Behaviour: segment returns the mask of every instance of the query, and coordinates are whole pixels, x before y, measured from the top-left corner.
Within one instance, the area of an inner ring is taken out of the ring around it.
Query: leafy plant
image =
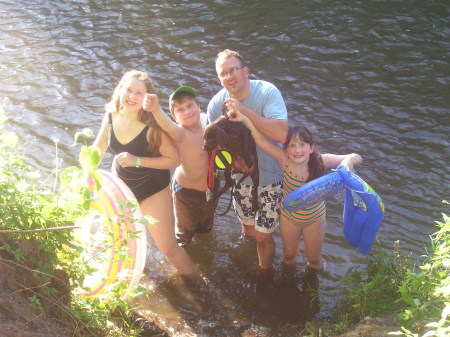
[[[400,315],[402,321],[405,326],[404,330],[407,334],[411,334],[409,328],[419,328],[414,324],[419,321],[426,322],[427,336],[442,336],[450,334],[450,279],[448,274],[450,269],[450,219],[447,215],[443,214],[444,222],[435,221],[440,229],[431,236],[432,241],[430,253],[426,256],[423,264],[416,268],[408,269],[405,275],[402,283],[399,287],[401,297],[398,301],[403,303],[407,306]]]
[[[43,306],[39,298],[35,295],[31,296],[27,299],[31,302],[32,307],[34,308],[42,314],[44,311]]]
[[[16,261],[14,265],[25,270],[35,284],[24,291],[28,293],[28,299],[33,307],[41,313],[47,313],[49,303],[60,308],[64,315],[66,323],[75,324],[73,335],[106,336],[138,336],[139,326],[135,325],[131,309],[123,297],[124,285],[119,281],[111,287],[114,295],[109,302],[104,302],[84,296],[82,286],[84,277],[91,269],[84,257],[83,248],[74,242],[73,230],[78,218],[86,213],[89,208],[91,195],[87,181],[92,178],[97,188],[101,188],[101,180],[96,168],[100,160],[100,150],[94,147],[85,145],[81,148],[79,159],[82,168],[70,167],[59,172],[59,167],[55,171],[55,183],[50,186],[40,182],[40,174],[27,168],[17,148],[18,140],[16,135],[3,129],[4,125],[7,120],[6,114],[0,110],[0,229],[1,233],[0,242],[2,246]],[[53,285],[55,279],[59,281],[68,280],[73,290],[67,303],[59,300],[66,296],[61,293],[62,289]],[[75,136],[76,140],[81,136],[86,137],[92,135],[88,129]],[[31,251],[24,252],[23,246],[32,247]],[[142,289],[138,289],[131,296],[141,293]],[[150,223],[152,219],[143,219],[145,223]],[[122,207],[132,207],[129,203]],[[15,243],[22,242],[22,246]]]
[[[397,253],[389,256],[387,252],[381,248],[378,243],[371,254],[367,258],[367,265],[364,271],[359,267],[353,267],[349,270],[341,281],[345,288],[343,297],[335,308],[335,316],[337,321],[341,322],[340,330],[346,328],[348,324],[356,322],[362,318],[368,316],[376,316],[390,311],[395,308],[392,301],[397,297],[398,287],[401,283],[402,278],[410,261],[409,257],[406,258]]]
[[[439,230],[431,236],[430,250],[420,263],[414,263],[410,255],[403,256],[400,252],[398,241],[392,253],[387,253],[378,243],[374,250],[367,258],[367,264],[364,269],[358,266],[350,269],[341,281],[344,288],[343,292],[334,309],[334,319],[337,323],[335,330],[339,332],[346,330],[351,324],[359,321],[366,316],[381,316],[385,314],[399,313],[402,325],[399,329],[406,336],[430,336],[446,336],[450,334],[450,279],[448,275],[450,264],[450,218],[443,214],[444,222],[437,222]]]

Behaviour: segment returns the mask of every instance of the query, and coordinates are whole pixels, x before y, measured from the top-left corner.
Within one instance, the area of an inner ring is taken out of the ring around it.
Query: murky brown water
[[[11,116],[11,126],[26,144],[27,161],[47,178],[55,167],[55,140],[59,148],[58,160],[62,167],[76,164],[79,146],[73,144],[74,133],[86,127],[98,131],[105,104],[122,73],[130,67],[148,71],[154,79],[163,103],[177,85],[188,84],[197,89],[204,111],[209,100],[220,88],[213,66],[215,55],[224,48],[237,49],[247,60],[254,78],[265,79],[280,87],[288,107],[290,124],[305,124],[315,132],[321,152],[358,152],[366,160],[358,172],[382,197],[386,206],[386,216],[378,235],[383,245],[390,246],[399,239],[403,248],[420,255],[429,233],[434,231],[433,222],[450,211],[441,201],[450,199],[449,168],[450,101],[449,86],[450,14],[446,1],[265,1],[174,1],[166,2],[140,1],[0,1],[0,103]],[[320,277],[319,308],[300,291],[294,303],[282,302],[284,285],[280,285],[281,240],[276,232],[277,252],[274,280],[265,291],[266,300],[259,296],[251,275],[257,262],[254,245],[239,241],[240,228],[233,212],[217,219],[214,231],[194,242],[188,249],[207,279],[207,283],[191,291],[200,297],[184,300],[174,285],[165,283],[164,272],[171,269],[164,263],[153,263],[149,274],[160,290],[154,297],[161,315],[174,324],[169,318],[183,318],[190,330],[201,335],[238,335],[252,327],[264,328],[272,336],[286,336],[300,329],[302,321],[312,315],[318,320],[328,319],[337,290],[337,282],[349,267],[363,261],[363,257],[347,245],[342,234],[342,197],[329,202],[328,228],[324,250],[326,270]],[[226,207],[228,201],[225,197],[220,208]],[[109,168],[108,157],[103,167]]]

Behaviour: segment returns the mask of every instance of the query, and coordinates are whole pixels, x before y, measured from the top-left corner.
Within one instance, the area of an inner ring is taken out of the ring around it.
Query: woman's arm
[[[250,119],[246,116],[239,110],[237,105],[234,100],[227,100],[226,105],[228,109],[228,116],[231,121],[236,122],[242,122],[251,132],[251,134],[254,139],[256,144],[265,152],[272,157],[277,160],[280,165],[284,164],[285,158],[285,154],[284,149],[270,142],[255,126]]]
[[[161,156],[155,157],[143,157],[136,156],[127,152],[120,153],[115,156],[115,160],[117,160],[118,164],[124,167],[142,167],[160,169],[169,169],[178,167],[180,164],[180,157],[176,148],[173,144],[168,136],[163,131],[161,134],[161,144],[159,150]]]
[[[101,152],[101,157],[103,157],[108,147],[108,143],[109,123],[109,114],[105,113],[102,121],[100,129],[94,142],[93,145],[99,148]]]
[[[342,155],[330,154],[322,154],[322,157],[324,164],[325,169],[328,169],[335,168],[340,165],[346,166],[347,167],[351,170],[353,170],[355,165],[356,166],[361,164],[363,160],[361,156],[360,155],[355,153],[351,153],[351,154]]]
[[[179,166],[181,162],[179,154],[176,148],[169,138],[165,132],[161,132],[161,144],[159,149],[161,156],[159,157],[148,157],[144,158],[149,162],[149,167],[160,169],[168,169],[175,168]]]

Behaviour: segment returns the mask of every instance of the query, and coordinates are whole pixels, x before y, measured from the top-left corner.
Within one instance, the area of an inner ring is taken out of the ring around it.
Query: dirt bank
[[[0,337],[52,337],[81,336],[90,335],[80,325],[69,312],[70,294],[67,278],[58,270],[54,270],[52,275],[48,275],[44,278],[36,272],[36,267],[29,263],[30,259],[25,259],[26,263],[19,263],[4,247],[4,243],[0,237]],[[340,337],[387,337],[389,332],[398,331],[398,319],[393,315],[381,318],[366,318],[351,330],[340,335]],[[30,242],[14,242],[13,246],[24,251],[26,256],[39,256],[38,244]],[[321,336],[331,336],[332,326],[327,324],[321,328]],[[266,336],[261,331],[252,333],[251,329],[244,333],[246,337]],[[58,290],[58,295],[43,294],[47,288],[54,288]],[[170,336],[158,329],[158,336]],[[311,334],[305,332],[305,337]]]
[[[40,257],[39,251],[37,242],[22,241],[18,242],[8,242],[8,245],[25,253],[24,263],[17,262],[5,249],[5,243],[0,237],[0,337],[38,337],[42,336],[51,337],[72,336],[72,332],[76,330],[67,310],[67,305],[70,301],[70,292],[67,280],[60,271],[53,271],[52,275],[39,275],[28,256]],[[58,290],[58,295],[43,295],[48,288],[54,288]]]

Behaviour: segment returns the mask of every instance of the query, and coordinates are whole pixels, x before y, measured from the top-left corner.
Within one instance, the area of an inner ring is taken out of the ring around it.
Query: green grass
[[[396,313],[400,319],[401,325],[398,329],[406,336],[450,336],[449,320],[450,308],[450,279],[448,275],[450,267],[450,218],[444,214],[442,222],[436,222],[438,229],[431,237],[427,255],[421,257],[420,261],[413,261],[411,254],[400,252],[398,241],[391,253],[377,245],[367,258],[365,267],[355,267],[350,269],[341,281],[343,292],[334,310],[334,319],[337,325],[336,332],[342,332],[353,324],[368,316],[375,317]]]

